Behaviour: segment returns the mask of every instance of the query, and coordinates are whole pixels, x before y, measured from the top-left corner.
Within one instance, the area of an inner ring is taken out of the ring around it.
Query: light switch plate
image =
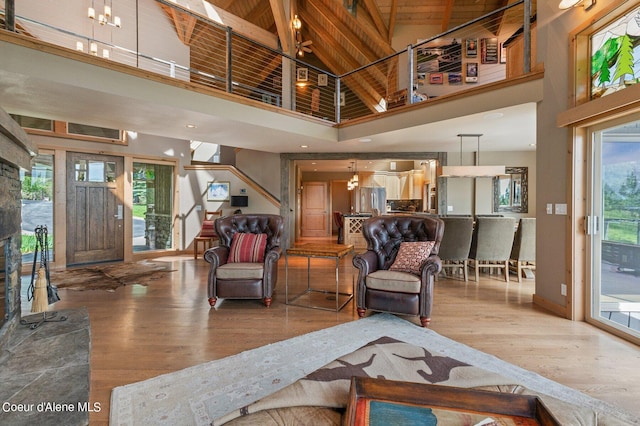
[[[555,214],[558,215],[566,215],[567,213],[567,204],[563,203],[557,203],[559,204],[555,204]]]
[[[550,214],[549,215],[553,214],[553,205],[552,203],[548,203],[547,205],[546,203],[546,214]]]

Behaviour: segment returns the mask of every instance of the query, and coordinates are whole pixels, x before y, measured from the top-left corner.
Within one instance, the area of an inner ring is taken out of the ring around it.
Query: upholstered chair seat
[[[363,224],[363,235],[367,243],[367,251],[354,256],[353,263],[358,270],[356,298],[357,313],[363,318],[368,310],[419,316],[421,323],[425,328],[429,324],[433,300],[433,292],[434,276],[441,271],[441,262],[437,254],[441,243],[444,227],[443,221],[436,217],[416,216],[378,216],[367,219]]]
[[[216,304],[218,298],[227,299],[261,299],[268,308],[272,301],[273,292],[277,282],[278,261],[281,256],[280,238],[283,232],[284,224],[283,218],[278,215],[256,214],[237,214],[232,216],[223,217],[215,220],[215,228],[221,245],[207,250],[204,255],[205,260],[210,263],[210,269],[208,277],[208,301],[213,308]]]

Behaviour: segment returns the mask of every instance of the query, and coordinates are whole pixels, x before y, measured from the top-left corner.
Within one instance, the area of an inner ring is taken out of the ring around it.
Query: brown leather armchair
[[[367,251],[353,256],[353,264],[358,270],[356,301],[358,316],[364,317],[367,309],[400,314],[419,315],[423,328],[429,325],[433,299],[433,291],[434,277],[441,271],[441,259],[437,256],[444,231],[444,223],[440,218],[421,216],[378,216],[366,220],[363,224],[363,235],[367,243]],[[430,255],[420,263],[418,275],[405,272],[398,272],[389,270],[395,260],[402,242],[417,242],[420,241],[435,241]]]
[[[211,264],[208,279],[208,300],[211,307],[215,306],[217,298],[250,299],[263,299],[265,306],[269,307],[272,301],[272,296],[277,280],[277,263],[282,253],[280,245],[280,239],[284,229],[284,222],[282,216],[266,214],[239,214],[215,219],[215,228],[219,238],[219,246],[211,248],[204,253],[204,259]],[[264,261],[232,261],[237,250],[231,251],[234,246],[234,235],[239,233],[265,235]]]

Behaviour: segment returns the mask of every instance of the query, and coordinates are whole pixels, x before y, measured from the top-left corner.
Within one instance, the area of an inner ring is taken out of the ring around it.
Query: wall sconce
[[[561,10],[565,10],[570,8],[579,6],[580,5],[584,7],[585,11],[587,11],[593,7],[596,3],[596,0],[561,0],[559,6],[558,6]]]

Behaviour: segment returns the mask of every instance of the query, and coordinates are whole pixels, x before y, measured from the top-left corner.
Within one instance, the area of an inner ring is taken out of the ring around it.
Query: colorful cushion
[[[264,262],[267,234],[235,233],[233,237],[228,258],[228,263],[245,262],[253,263],[258,262]]]
[[[399,251],[392,265],[389,270],[402,272],[406,272],[418,275],[420,274],[420,266],[423,261],[428,258],[435,244],[435,241],[424,241],[422,242],[402,242],[400,245]]]
[[[199,236],[202,237],[217,237],[217,235],[215,231],[214,222],[215,221],[208,220],[204,220],[202,226],[201,231]]]

